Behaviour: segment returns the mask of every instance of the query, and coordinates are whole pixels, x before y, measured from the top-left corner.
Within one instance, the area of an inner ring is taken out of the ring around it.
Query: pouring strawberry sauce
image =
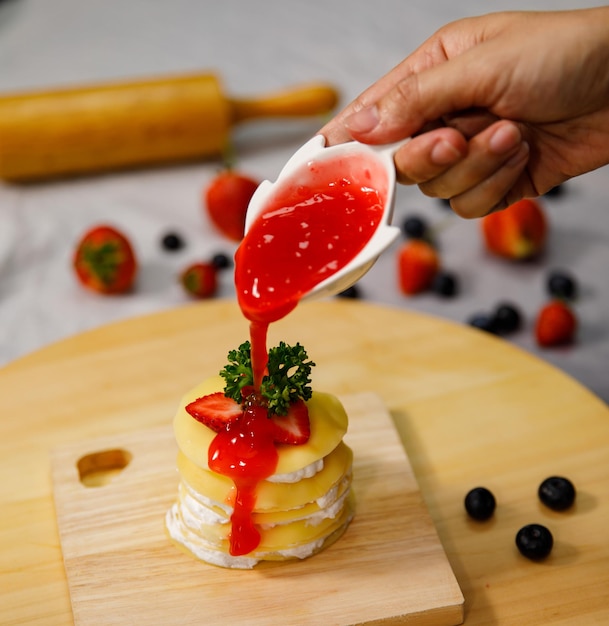
[[[269,324],[286,316],[311,289],[341,269],[361,251],[374,233],[383,217],[384,203],[378,191],[371,187],[372,172],[365,168],[357,177],[357,182],[341,174],[345,168],[344,158],[335,163],[307,164],[294,177],[300,184],[284,185],[270,200],[264,210],[252,224],[236,252],[235,283],[239,304],[245,317],[249,319],[255,382],[261,381],[266,361],[266,334]]]
[[[256,484],[274,474],[278,459],[277,443],[272,424],[259,394],[261,383],[268,370],[267,332],[269,324],[286,316],[312,288],[347,265],[367,244],[383,218],[384,198],[371,184],[372,172],[362,167],[353,176],[353,163],[346,169],[344,158],[335,162],[307,163],[292,178],[299,183],[284,184],[276,190],[265,205],[264,209],[252,223],[238,249],[235,258],[235,283],[239,305],[250,326],[251,363],[253,380],[253,394],[246,400],[243,416],[218,433],[209,447],[208,460],[210,469],[232,479],[236,488],[231,519],[230,554],[235,556],[250,553],[260,544],[260,534],[250,518],[256,503]]]

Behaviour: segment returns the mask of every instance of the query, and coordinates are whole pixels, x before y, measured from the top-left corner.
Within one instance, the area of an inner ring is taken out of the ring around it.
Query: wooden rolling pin
[[[218,78],[210,74],[197,74],[142,81],[113,83],[52,91],[12,94],[0,97],[0,178],[11,181],[21,181],[100,172],[157,164],[194,160],[221,154],[226,148],[231,128],[237,123],[255,118],[308,116],[329,113],[338,101],[336,89],[324,84],[304,85],[256,99],[231,99],[223,95]]]

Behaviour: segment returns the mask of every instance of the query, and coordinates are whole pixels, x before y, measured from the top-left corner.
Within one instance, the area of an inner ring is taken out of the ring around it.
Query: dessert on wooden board
[[[355,515],[352,491],[352,451],[342,442],[349,422],[341,402],[333,395],[310,389],[311,362],[302,345],[289,346],[283,342],[267,350],[268,325],[287,315],[309,291],[350,263],[365,246],[382,222],[385,211],[383,195],[371,186],[370,174],[355,159],[323,165],[308,162],[296,169],[296,180],[259,188],[251,202],[263,209],[247,225],[247,231],[235,255],[235,282],[239,305],[250,326],[250,339],[228,354],[228,363],[217,377],[208,379],[185,395],[174,420],[180,479],[177,500],[165,516],[170,538],[198,558],[215,565],[236,568],[253,568],[258,562],[310,557],[339,538]]]
[[[201,560],[217,565],[236,568],[251,568],[260,561],[277,561],[311,556],[338,538],[352,519],[354,510],[351,482],[352,451],[342,440],[347,428],[347,416],[341,403],[331,394],[313,391],[308,400],[297,399],[286,415],[268,418],[268,409],[251,398],[245,407],[224,395],[222,377],[207,380],[186,394],[175,417],[174,430],[179,449],[178,462],[180,481],[177,500],[168,513],[166,523],[171,538]],[[241,346],[241,354],[247,353],[247,346]]]

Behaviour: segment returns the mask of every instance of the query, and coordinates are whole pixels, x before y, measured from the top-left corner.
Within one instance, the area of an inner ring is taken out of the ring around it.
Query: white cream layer
[[[282,474],[275,474],[265,479],[269,482],[276,483],[295,483],[303,479],[312,477],[323,469],[324,465],[324,460],[322,458],[294,472]]]
[[[256,552],[256,556],[233,556],[218,549],[214,545],[207,542],[201,535],[194,532],[187,526],[180,512],[179,504],[177,501],[168,511],[166,515],[166,527],[169,535],[176,543],[180,544],[197,558],[210,564],[222,567],[236,569],[253,569],[259,562],[271,560],[305,559],[320,551],[326,542],[330,540],[332,535],[340,536],[353,519],[354,513],[352,507],[349,511],[340,527],[334,530],[327,536],[318,538],[308,543],[272,552]]]

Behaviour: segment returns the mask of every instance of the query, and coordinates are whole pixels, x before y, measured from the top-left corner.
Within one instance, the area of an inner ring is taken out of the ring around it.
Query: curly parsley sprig
[[[283,415],[287,414],[290,404],[299,399],[308,400],[312,394],[310,374],[315,363],[308,359],[307,352],[300,343],[291,346],[282,341],[275,347],[268,350],[268,374],[264,376],[261,383],[260,394],[264,399],[270,414]],[[229,362],[219,373],[226,381],[224,394],[239,403],[243,402],[243,389],[253,385],[253,377],[251,361],[251,343],[247,341],[240,345],[238,349],[229,351],[227,358]]]

